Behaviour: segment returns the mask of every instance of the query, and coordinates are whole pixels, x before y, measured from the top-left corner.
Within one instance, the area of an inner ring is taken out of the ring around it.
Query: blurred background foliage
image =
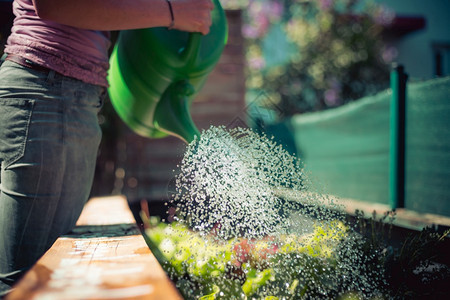
[[[243,8],[244,24],[242,32],[246,40],[247,80],[247,101],[252,101],[263,90],[269,100],[262,105],[277,106],[278,118],[287,117],[299,113],[322,110],[344,104],[375,93],[388,87],[390,65],[395,57],[395,52],[383,42],[383,31],[393,21],[394,13],[385,7],[369,0],[221,0],[225,8]]]

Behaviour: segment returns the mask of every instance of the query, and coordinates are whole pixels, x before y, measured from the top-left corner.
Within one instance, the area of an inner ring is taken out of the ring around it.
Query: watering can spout
[[[170,85],[163,94],[155,110],[154,123],[156,128],[161,131],[175,136],[181,139],[188,144],[194,140],[196,136],[199,137],[200,133],[192,119],[189,109],[189,104],[190,102],[189,97],[195,93],[194,87],[186,80],[182,80],[174,82]]]

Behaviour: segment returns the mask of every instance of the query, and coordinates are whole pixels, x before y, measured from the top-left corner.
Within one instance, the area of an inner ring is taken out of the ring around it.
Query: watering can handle
[[[190,33],[188,39],[186,47],[183,49],[180,56],[182,61],[184,62],[186,66],[193,66],[196,62],[199,53],[200,45],[202,38],[202,34],[200,33]]]

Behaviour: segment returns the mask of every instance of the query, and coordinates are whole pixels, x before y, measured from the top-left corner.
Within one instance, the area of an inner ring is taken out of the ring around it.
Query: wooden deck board
[[[68,235],[59,238],[49,250],[24,277],[16,286],[7,300],[23,299],[44,300],[81,299],[159,299],[163,300],[182,299],[149,249],[136,225],[133,217],[126,201],[123,197],[92,198],[86,205],[74,231]]]

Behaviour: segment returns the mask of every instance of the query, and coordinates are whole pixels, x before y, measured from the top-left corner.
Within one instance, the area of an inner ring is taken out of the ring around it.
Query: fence
[[[342,197],[373,203],[385,204],[395,208],[403,207],[418,212],[450,216],[450,77],[433,79],[424,82],[406,83],[407,77],[401,67],[393,70],[391,76],[391,89],[332,110],[295,116],[286,122],[293,136],[298,155],[303,159],[306,171],[310,174],[312,183],[319,191]]]

